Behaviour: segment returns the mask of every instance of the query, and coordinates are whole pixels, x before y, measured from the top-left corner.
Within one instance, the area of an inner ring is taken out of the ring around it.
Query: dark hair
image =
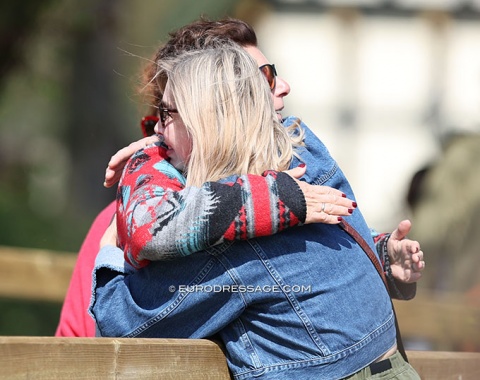
[[[234,42],[242,46],[257,46],[257,41],[256,34],[250,25],[241,20],[229,18],[217,21],[212,21],[202,18],[183,27],[174,32],[170,33],[170,39],[157,53],[156,60],[187,50],[194,49],[202,49],[209,46],[211,39],[217,40],[223,38]]]
[[[245,22],[238,19],[228,18],[217,21],[212,21],[202,17],[202,18],[187,25],[169,34],[170,38],[156,53],[152,61],[146,68],[144,72],[144,83],[143,90],[146,95],[146,101],[152,105],[157,105],[161,99],[162,95],[162,91],[160,85],[162,78],[156,78],[157,72],[157,62],[168,57],[171,57],[188,50],[194,50],[203,49],[209,47],[213,44],[218,44],[219,39],[223,39],[234,42],[244,47],[249,46],[257,46],[257,38],[255,32],[252,27]]]

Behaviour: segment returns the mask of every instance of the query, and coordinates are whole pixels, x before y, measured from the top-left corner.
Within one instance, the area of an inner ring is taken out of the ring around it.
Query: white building
[[[287,79],[293,91],[286,99],[285,115],[293,114],[303,119],[323,140],[348,176],[356,193],[358,202],[369,224],[379,230],[391,230],[397,222],[410,215],[405,199],[413,173],[436,160],[441,152],[442,139],[451,133],[461,131],[480,132],[480,0],[468,1],[413,0],[393,1],[367,0],[272,0],[272,11],[267,12],[254,23],[262,49],[270,60],[276,64],[279,75]]]

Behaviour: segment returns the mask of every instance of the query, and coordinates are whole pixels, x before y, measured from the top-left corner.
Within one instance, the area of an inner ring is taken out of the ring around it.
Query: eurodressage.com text
[[[178,285],[178,291],[192,293],[196,292],[215,293],[221,293],[225,292],[234,293],[274,293],[278,292],[287,293],[293,292],[294,293],[311,293],[311,285],[262,285],[264,286],[256,285]],[[177,288],[173,285],[169,287],[169,292],[174,292]]]

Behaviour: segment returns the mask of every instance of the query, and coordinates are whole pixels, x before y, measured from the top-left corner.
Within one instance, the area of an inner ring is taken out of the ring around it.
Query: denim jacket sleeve
[[[236,280],[215,257],[204,251],[187,259],[158,262],[152,262],[147,266],[137,270],[124,261],[123,250],[113,246],[105,246],[99,251],[92,276],[92,295],[88,311],[96,324],[96,336],[205,338],[214,334],[237,318],[245,308],[246,302],[241,292],[210,291],[207,287],[221,284],[234,287]]]
[[[271,235],[283,230],[304,223],[306,216],[306,203],[299,187],[291,177],[284,173],[269,171],[262,176],[248,175],[233,177],[220,182],[207,182],[201,187],[185,187],[185,181],[181,174],[167,161],[161,146],[154,145],[136,153],[129,162],[126,167],[119,185],[117,199],[117,224],[120,246],[125,252],[125,259],[134,267],[139,268],[151,261],[172,259],[188,255],[226,241],[241,240],[257,237]]]

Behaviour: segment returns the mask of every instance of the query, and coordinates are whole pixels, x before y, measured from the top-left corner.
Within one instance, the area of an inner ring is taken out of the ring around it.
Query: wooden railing
[[[44,301],[50,301],[63,302],[69,283],[76,260],[76,255],[69,253],[55,252],[44,250],[25,248],[17,248],[0,246],[0,296],[4,297]]]
[[[230,379],[223,352],[218,345],[208,340],[77,338],[32,337],[0,337],[0,378],[11,379],[157,379]],[[480,379],[480,352],[452,352],[460,347],[480,347],[480,305],[460,295],[436,297],[420,292],[414,301],[395,301],[401,331],[407,342],[409,338],[424,340],[440,351],[408,351],[410,361],[424,379],[456,379],[460,380]],[[0,247],[0,296],[16,298],[62,302],[67,288],[76,258],[74,254],[56,253],[43,250]]]
[[[400,328],[402,335],[406,341],[411,340],[428,342],[428,344],[436,350],[445,350],[450,351],[455,350],[480,351],[480,299],[474,300],[463,294],[450,294],[434,295],[424,292],[419,292],[413,300],[407,301],[394,301]]]
[[[223,351],[217,344],[208,340],[185,339],[75,338],[31,337],[0,337],[0,378],[11,379],[59,380],[70,379],[138,379],[147,380],[151,379],[180,380],[231,380]],[[480,353],[435,352],[427,351],[408,351],[409,361],[419,373],[423,380],[480,380]]]

